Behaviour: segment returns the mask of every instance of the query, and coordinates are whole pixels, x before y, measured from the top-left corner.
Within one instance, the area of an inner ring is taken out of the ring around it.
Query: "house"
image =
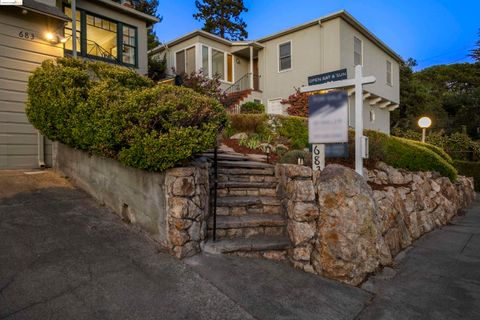
[[[295,89],[308,84],[308,77],[336,70],[347,69],[348,78],[353,78],[355,65],[363,64],[365,75],[372,75],[376,77],[376,83],[364,87],[363,97],[364,105],[364,128],[390,133],[390,112],[398,107],[400,87],[399,80],[399,65],[402,61],[401,57],[397,54],[346,11],[340,11],[271,35],[253,41],[230,41],[200,30],[194,31],[151,50],[150,55],[161,58],[166,57],[168,70],[174,70],[178,74],[184,72],[189,73],[202,70],[209,76],[216,74],[220,75],[222,86],[226,93],[236,98],[235,105],[248,101],[258,101],[265,104],[269,114],[282,114],[286,112],[286,106],[280,102],[294,93]],[[354,127],[354,88],[346,88],[350,97],[349,124]]]
[[[25,112],[25,104],[27,100],[26,88],[29,75],[45,60],[72,54],[72,40],[71,1],[49,0],[23,0],[21,5],[0,5],[0,169],[34,168],[51,165],[52,157],[51,143],[37,132],[28,121]],[[147,27],[158,20],[154,17],[147,15],[117,1],[107,0],[77,0],[77,56],[87,59],[100,60],[125,65],[143,74],[147,73]]]

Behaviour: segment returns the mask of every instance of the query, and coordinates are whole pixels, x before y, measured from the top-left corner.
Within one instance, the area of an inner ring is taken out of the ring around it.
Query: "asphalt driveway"
[[[453,225],[427,235],[405,254],[394,269],[388,269],[364,283],[363,290],[294,270],[286,264],[254,259],[201,255],[182,261],[172,258],[146,237],[83,192],[71,186],[68,181],[49,171],[28,173],[17,171],[0,171],[0,319],[415,319],[480,319],[480,204],[476,202],[466,216],[456,219]]]

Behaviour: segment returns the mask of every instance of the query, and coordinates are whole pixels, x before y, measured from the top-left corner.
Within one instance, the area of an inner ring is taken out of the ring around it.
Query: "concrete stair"
[[[247,256],[280,257],[290,245],[286,231],[286,221],[281,202],[277,197],[276,191],[278,183],[273,166],[267,163],[252,160],[241,154],[221,152],[217,156],[219,181],[217,191],[218,196],[217,202],[216,239],[213,243],[213,216],[208,221],[208,239],[203,250],[210,253],[223,253]],[[203,156],[213,159],[213,152],[206,152]],[[280,254],[266,254],[274,252]]]

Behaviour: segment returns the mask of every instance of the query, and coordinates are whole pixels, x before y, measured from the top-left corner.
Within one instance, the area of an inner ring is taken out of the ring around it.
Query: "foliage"
[[[197,20],[204,22],[203,30],[229,40],[245,40],[248,36],[246,29],[247,26],[243,19],[240,17],[243,12],[247,12],[248,10],[245,6],[243,0],[224,0],[220,1],[216,0],[204,0],[200,1],[196,0],[195,3],[198,12],[192,16]]]
[[[455,160],[455,166],[461,175],[474,178],[475,190],[475,191],[480,192],[480,161],[473,162],[469,161]]]
[[[292,116],[308,117],[308,94],[300,92],[300,88],[295,88],[295,92],[286,99],[284,99],[280,102],[283,104],[288,104],[287,113]]]
[[[308,123],[306,118],[292,116],[288,117],[282,116],[278,116],[277,120],[279,124],[276,129],[279,135],[286,138],[291,142],[292,148],[297,149],[305,148],[309,146],[308,139]]]
[[[301,150],[293,150],[286,152],[279,161],[279,163],[286,164],[298,164],[298,159],[302,159],[304,165],[309,166],[311,166],[311,159],[312,157],[310,152],[308,152]]]
[[[480,38],[476,43],[475,48],[471,50],[469,56],[474,59],[477,63],[480,62]],[[480,36],[480,29],[479,31],[479,38]]]
[[[221,87],[220,75],[216,74],[214,77],[210,77],[205,74],[203,70],[182,75],[183,86],[192,89],[197,92],[201,94],[217,100],[223,105],[227,98],[227,96]]]
[[[132,3],[135,9],[142,12],[155,17],[162,21],[163,19],[158,13],[159,0],[132,0]],[[148,30],[147,37],[148,35],[148,50],[154,49],[156,47],[161,44],[157,37],[154,30],[154,24]]]
[[[142,77],[128,69],[99,62],[83,62],[69,58],[61,58],[56,61],[45,61],[29,78],[27,113],[28,119],[39,131],[53,141],[58,141],[75,148],[88,151],[103,156],[119,160],[126,165],[151,171],[162,171],[209,148],[214,144],[217,132],[227,121],[223,107],[213,99],[200,95],[189,89],[164,85],[155,86],[148,78]]]
[[[241,113],[246,114],[260,114],[265,113],[265,106],[262,104],[258,102],[247,102],[243,104],[240,106]]]
[[[255,149],[259,149],[262,143],[261,138],[257,135],[253,135],[245,139],[241,139],[239,142],[239,145],[242,146],[246,147],[253,150]]]
[[[232,129],[232,133],[237,133],[241,132],[250,133],[255,133],[259,134],[268,133],[267,125],[268,117],[266,114],[229,114],[230,122],[230,126]]]
[[[370,146],[375,146],[370,148],[370,159],[375,162],[382,161],[396,168],[400,168],[412,171],[435,171],[449,178],[453,181],[456,180],[457,174],[456,169],[438,154],[426,147],[419,144],[415,141],[391,136],[375,131],[366,131],[365,133],[369,138]]]
[[[480,143],[473,140],[466,134],[457,132],[450,134],[443,134],[443,132],[437,132],[426,136],[426,141],[429,146],[435,146],[444,150],[452,158],[460,160],[475,160],[480,158]],[[392,130],[392,134],[396,136],[418,141],[421,140],[421,135],[418,131],[410,130],[402,130],[398,128]]]
[[[149,56],[148,59],[148,77],[154,81],[158,81],[165,78],[166,69],[167,65],[166,55],[164,55],[163,58],[159,58],[156,56]]]
[[[417,129],[417,121],[420,116],[428,115],[433,121],[432,132],[444,130],[448,134],[459,130],[464,125],[468,134],[474,138],[480,138],[478,129],[480,121],[480,63],[471,64],[467,63],[434,66],[414,73],[412,68],[417,65],[414,59],[410,59],[400,67],[400,107],[392,113],[391,120],[392,127],[397,127],[405,129]]]

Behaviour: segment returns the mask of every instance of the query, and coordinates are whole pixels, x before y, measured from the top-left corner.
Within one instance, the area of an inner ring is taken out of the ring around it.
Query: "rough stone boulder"
[[[381,234],[382,227],[378,213],[377,205],[371,187],[367,184],[366,180],[351,169],[338,165],[329,165],[321,173],[316,182],[315,187],[317,191],[320,211],[317,228],[318,232],[318,238],[314,245],[312,256],[312,265],[318,274],[354,285],[361,283],[368,274],[375,271],[379,266],[391,264],[392,259],[388,248]]]

